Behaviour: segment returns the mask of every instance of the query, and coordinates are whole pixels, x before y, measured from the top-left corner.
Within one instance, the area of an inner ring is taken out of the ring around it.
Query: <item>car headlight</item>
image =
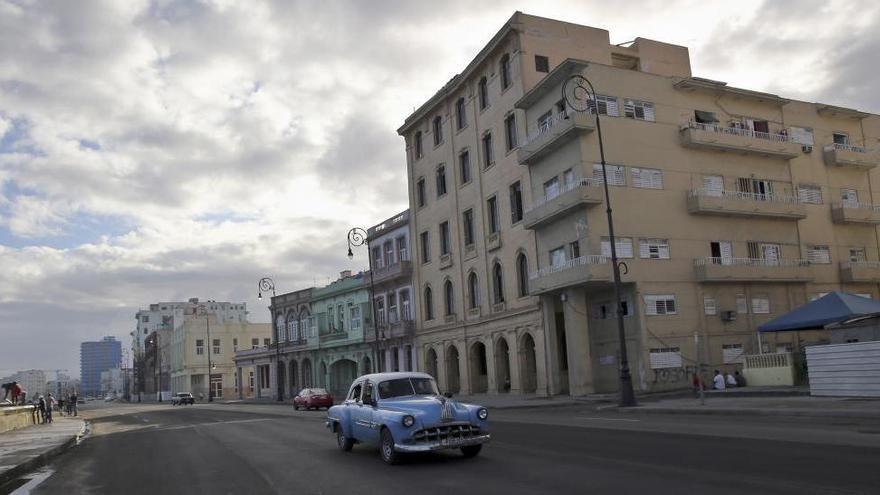
[[[415,421],[414,417],[410,415],[407,415],[403,416],[402,421],[403,426],[408,428],[413,426]]]
[[[485,408],[480,408],[477,413],[478,418],[481,420],[486,420],[488,416],[488,410]]]

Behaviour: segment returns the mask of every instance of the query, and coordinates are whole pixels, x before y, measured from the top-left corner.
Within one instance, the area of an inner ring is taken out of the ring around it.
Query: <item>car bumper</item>
[[[399,452],[409,453],[420,452],[424,452],[453,449],[486,443],[490,441],[490,434],[485,434],[463,439],[455,439],[448,442],[443,442],[439,441],[426,443],[408,444],[395,444],[395,450]]]

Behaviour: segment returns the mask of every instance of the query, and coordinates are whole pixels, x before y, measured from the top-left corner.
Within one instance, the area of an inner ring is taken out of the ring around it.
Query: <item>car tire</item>
[[[390,465],[394,465],[400,462],[400,454],[394,450],[394,441],[393,436],[389,429],[385,428],[382,428],[381,433],[380,450],[380,454],[384,462]]]
[[[480,452],[482,448],[482,444],[475,445],[467,446],[461,448],[462,453],[465,458],[471,458],[477,456]]]
[[[337,443],[338,448],[343,452],[347,452],[351,451],[353,446],[354,442],[351,438],[345,436],[342,429],[341,425],[337,424],[335,428],[336,429]]]

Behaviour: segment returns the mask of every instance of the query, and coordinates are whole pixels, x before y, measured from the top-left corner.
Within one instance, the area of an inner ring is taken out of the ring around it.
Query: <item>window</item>
[[[798,200],[802,203],[817,204],[821,204],[823,203],[821,187],[816,185],[810,185],[802,184],[798,186]]]
[[[563,171],[562,177],[563,175],[563,187],[565,191],[569,191],[573,188],[576,181],[575,176],[573,169],[570,168]]]
[[[203,355],[204,353],[204,340],[200,339],[196,339],[196,355]]]
[[[616,117],[619,116],[619,107],[617,98],[612,96],[596,95],[595,102],[591,102],[591,110],[595,113]]]
[[[632,238],[626,237],[615,237],[615,249],[618,258],[633,258],[633,253]],[[601,237],[601,252],[603,256],[610,257],[611,255],[611,249],[609,237]]]
[[[704,296],[703,300],[704,304],[704,311],[705,315],[716,315],[717,313],[716,301],[714,297],[708,296]]]
[[[832,134],[833,142],[834,144],[847,145],[849,144],[849,139],[847,134],[839,132],[835,132]]]
[[[213,340],[212,351],[215,355],[217,355],[221,354],[221,340],[219,339],[211,339]]]
[[[468,276],[469,306],[472,309],[480,307],[480,299],[478,279],[476,273],[472,273]]]
[[[463,97],[458,99],[455,106],[456,116],[456,126],[458,130],[464,129],[467,125],[467,120],[465,106],[465,100]]]
[[[352,330],[356,330],[361,328],[361,310],[360,306],[355,305],[350,308],[350,314],[351,326]]]
[[[430,251],[429,236],[429,232],[425,231],[425,232],[420,233],[420,240],[422,259],[422,263],[430,262]]]
[[[450,250],[449,227],[448,221],[440,223],[439,227],[440,243],[440,250],[441,256],[444,255],[449,254]]]
[[[416,190],[418,207],[423,207],[426,203],[426,198],[425,179],[421,177],[417,182],[417,186]]]
[[[493,269],[493,278],[494,300],[495,304],[503,303],[505,299],[504,300],[503,283],[503,277],[502,268],[499,262],[495,262]]]
[[[426,287],[424,291],[425,315],[425,320],[434,320],[433,306],[433,302],[432,291],[430,287]]]
[[[770,303],[769,296],[763,295],[754,295],[751,300],[751,310],[753,314],[770,314]]]
[[[724,185],[723,176],[703,176],[703,193],[707,195],[707,196],[720,197],[723,195]]]
[[[490,234],[498,232],[499,228],[499,221],[497,204],[497,200],[495,196],[491,196],[487,201],[487,207],[489,219],[489,230]]]
[[[491,166],[494,162],[494,153],[493,149],[492,136],[491,132],[487,132],[482,139],[483,150],[484,160],[484,166],[487,167]]]
[[[841,191],[841,197],[842,203],[844,207],[858,207],[859,203],[858,193],[855,189],[843,188]]]
[[[517,134],[515,116],[514,114],[509,114],[505,119],[505,129],[507,150],[510,151],[517,147]]]
[[[388,318],[391,323],[396,323],[399,321],[397,301],[397,294],[393,291],[388,293],[387,297],[388,303]]]
[[[866,261],[866,252],[864,248],[850,248],[849,251],[849,262],[862,262]]]
[[[539,55],[535,55],[535,69],[537,72],[548,73],[549,71],[549,59],[547,56]]]
[[[563,115],[567,114],[567,106],[564,99],[561,99],[556,102],[555,106],[557,113]]]
[[[508,53],[502,56],[500,63],[500,67],[499,67],[502,89],[503,90],[507,88],[511,85],[511,70],[510,57]]]
[[[791,140],[796,143],[807,146],[814,146],[814,141],[813,130],[810,128],[806,128],[794,126],[790,126],[789,129]]]
[[[715,124],[719,122],[714,112],[705,111],[699,110],[695,110],[694,115],[696,123],[705,124]]]
[[[341,304],[337,306],[337,312],[338,330],[343,331],[345,327],[344,324],[345,319],[344,314],[344,306]]]
[[[444,285],[444,302],[445,316],[451,316],[455,314],[454,307],[454,296],[453,285],[451,281],[447,280]]]
[[[463,214],[463,222],[464,238],[464,242],[466,246],[470,246],[474,244],[474,218],[473,209],[467,209]]]
[[[384,262],[385,266],[390,266],[396,262],[394,250],[394,246],[393,241],[389,240],[383,244],[384,250]]]
[[[543,184],[545,201],[549,201],[557,197],[560,193],[559,181],[557,177],[554,177],[547,181]]]
[[[381,251],[381,247],[377,246],[372,248],[372,252],[373,264],[374,268],[382,268],[384,265]]]
[[[421,131],[417,131],[414,136],[414,141],[415,159],[419,159],[423,157],[423,148],[422,133]]]
[[[739,178],[737,182],[738,192],[753,194],[752,198],[759,200],[768,200],[773,193],[773,183],[768,180],[749,178]]]
[[[386,320],[385,302],[383,296],[375,297],[374,303],[376,308],[376,312],[377,324],[381,326],[385,324]]]
[[[487,83],[487,79],[484,75],[479,81],[478,86],[479,106],[481,110],[486,109],[489,105],[489,100]]]
[[[398,257],[400,261],[408,261],[409,259],[408,252],[407,241],[406,237],[402,236],[396,239]]]
[[[471,181],[471,175],[469,153],[466,149],[459,154],[460,178],[461,184],[465,184]]]
[[[143,324],[144,323],[149,323],[149,316],[146,315],[142,317]]]
[[[442,165],[437,168],[436,173],[436,181],[437,197],[439,198],[447,193],[446,183],[445,166]]]
[[[524,297],[529,294],[528,277],[528,263],[525,254],[520,253],[517,258],[517,276],[519,295],[520,297]]]
[[[657,169],[639,168],[631,167],[632,183],[633,187],[642,188],[663,189],[663,172]]]
[[[574,260],[580,257],[580,244],[577,240],[569,243],[569,251],[570,259]]]
[[[736,294],[736,305],[738,314],[747,314],[748,310],[747,301],[745,295],[741,294]]]
[[[645,295],[644,299],[646,315],[672,315],[677,314],[675,299],[675,295]]]
[[[830,264],[831,262],[830,250],[829,246],[816,245],[811,247],[807,251],[807,259],[810,263],[823,264]]]
[[[683,366],[682,357],[679,347],[671,347],[669,348],[654,348],[650,349],[649,358],[651,369],[680,368]]]
[[[553,249],[549,251],[549,262],[552,267],[560,267],[564,265],[567,261],[567,257],[566,252],[564,247],[560,246],[560,247]]]
[[[553,124],[553,110],[548,110],[547,112],[538,117],[537,122],[538,128],[540,133],[546,132]]]
[[[257,338],[252,338],[251,341],[252,349],[258,349],[259,347],[259,339]]]
[[[667,239],[640,239],[640,258],[655,259],[670,259],[669,248],[669,243]]]
[[[625,104],[624,113],[625,117],[640,120],[651,121],[655,121],[654,107],[652,103],[648,102],[626,99]]]
[[[606,164],[606,169],[608,173],[608,184],[612,186],[626,186],[625,167],[623,166],[610,165]],[[604,177],[601,164],[594,164],[593,171],[593,179],[600,184],[604,181]]]
[[[405,321],[410,321],[412,318],[411,311],[410,294],[409,290],[401,290],[399,295],[401,307],[401,319]]]
[[[510,205],[511,213],[511,223],[515,224],[523,219],[523,207],[521,183],[518,181],[509,186]]]
[[[616,318],[616,313],[612,312],[613,305],[611,301],[605,301],[597,304],[594,309],[592,317],[595,319],[609,319]],[[621,314],[625,317],[631,316],[630,309],[630,303],[626,300],[622,300],[620,308]]]
[[[723,364],[737,364],[743,362],[743,344],[722,344]]]
[[[237,338],[233,338],[233,351],[236,352],[238,351],[238,340]]]
[[[252,371],[250,371],[248,377],[249,382],[249,386],[252,390],[254,387],[254,372]]]
[[[442,126],[442,120],[440,116],[436,116],[433,121],[433,125],[432,128],[434,140],[434,145],[436,146],[440,145],[443,141]]]

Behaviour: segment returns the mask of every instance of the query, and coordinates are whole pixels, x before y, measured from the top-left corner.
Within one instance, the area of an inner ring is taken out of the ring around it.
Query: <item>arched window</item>
[[[434,320],[433,307],[433,302],[432,291],[430,287],[426,287],[424,291],[425,315],[425,320]]]
[[[444,285],[444,303],[445,315],[448,316],[455,314],[454,307],[454,296],[453,285],[451,281],[447,280]]]
[[[440,116],[436,116],[433,121],[433,128],[432,128],[434,139],[434,146],[441,144],[443,142],[442,127],[442,120]]]
[[[478,279],[476,273],[471,272],[468,278],[469,302],[470,309],[478,308],[480,305],[480,299]]]
[[[283,340],[286,340],[285,335],[287,332],[284,315],[279,314],[276,320],[276,326],[275,333],[274,337],[276,342],[279,342]]]
[[[414,146],[415,158],[418,159],[422,158],[423,154],[422,135],[422,131],[416,131],[414,138]]]
[[[462,97],[457,100],[456,105],[456,125],[458,130],[464,129],[467,125],[467,118],[465,108],[465,99]]]
[[[529,295],[528,278],[528,263],[525,254],[520,253],[517,259],[517,279],[520,298]]]
[[[489,105],[489,99],[487,83],[487,79],[485,76],[480,79],[478,86],[479,106],[481,110],[487,108]]]
[[[510,57],[508,53],[502,56],[500,62],[500,66],[499,70],[501,79],[502,89],[508,88],[511,84],[511,70]]]
[[[501,264],[499,262],[495,262],[493,269],[493,279],[494,299],[494,303],[497,304],[504,302],[503,283],[503,277]]]

